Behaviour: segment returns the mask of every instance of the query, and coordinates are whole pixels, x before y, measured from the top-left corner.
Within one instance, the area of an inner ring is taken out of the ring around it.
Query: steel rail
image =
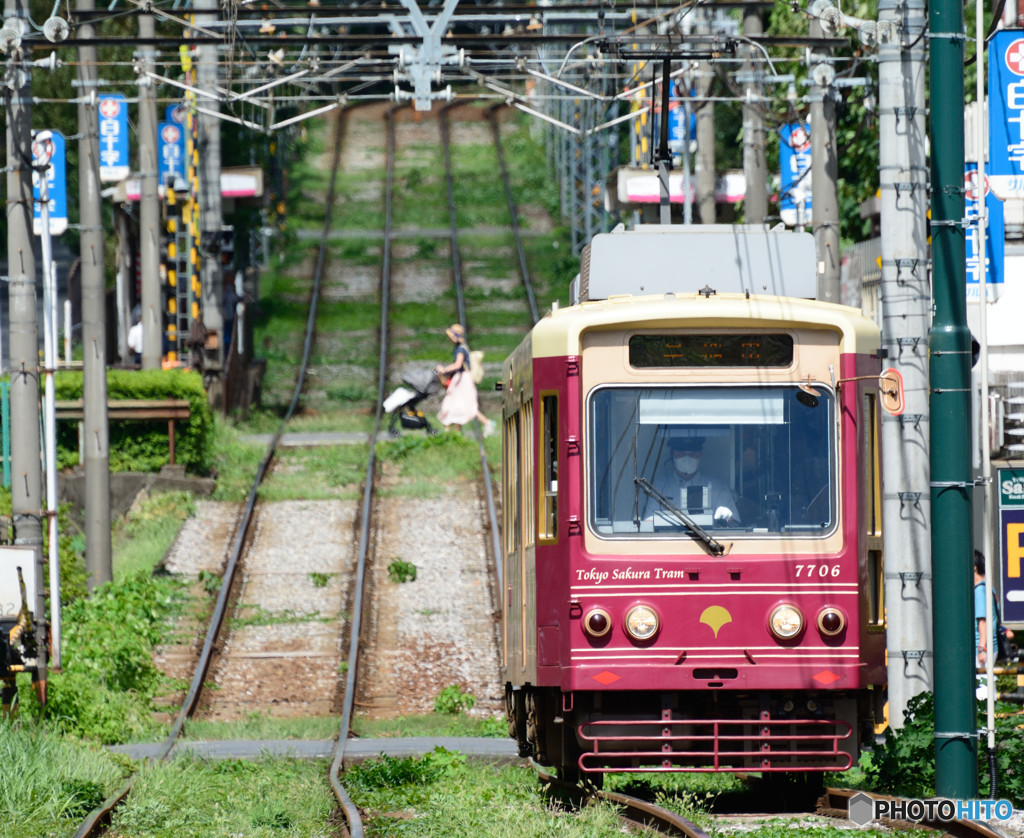
[[[542,785],[546,788],[564,795],[577,804],[592,800],[599,800],[607,802],[623,810],[619,815],[622,820],[638,826],[652,828],[665,835],[678,836],[685,838],[709,838],[708,834],[699,827],[681,816],[655,804],[624,794],[599,790],[590,786],[573,784],[548,773],[530,759],[530,764],[535,770]]]
[[[359,543],[357,557],[357,569],[345,693],[340,730],[329,774],[329,781],[346,819],[351,838],[361,838],[364,834],[360,813],[340,781],[339,775],[343,765],[355,698],[362,616],[363,595],[371,523],[376,458],[374,444],[381,431],[383,419],[388,356],[392,217],[394,182],[395,140],[394,113],[405,106],[394,106],[387,111],[387,167],[385,197],[385,224],[381,276],[380,356],[379,360],[377,404],[364,484]]]
[[[909,829],[921,826],[925,826],[957,838],[1006,838],[1001,833],[993,829],[986,823],[978,820],[962,819],[947,821],[934,817],[925,817],[919,821],[914,821],[882,818],[878,821],[884,825],[901,829]],[[827,787],[818,805],[818,813],[826,816],[848,818],[850,799],[859,794],[865,794],[875,800],[899,801],[907,799],[853,789],[846,789]]]
[[[511,186],[501,140],[500,127],[497,117],[497,111],[506,105],[491,105],[486,111],[486,115],[491,127],[498,158],[500,171],[506,197],[518,259],[520,274],[527,297],[530,309],[533,325],[540,319],[534,291],[533,284],[526,258],[518,216],[518,209]]]
[[[444,161],[450,224],[450,237],[453,272],[453,281],[456,293],[458,317],[459,321],[468,329],[458,232],[451,158],[450,127],[448,112],[454,105],[448,105],[441,108],[440,115],[441,138]],[[496,582],[495,596],[500,611],[504,587],[503,574],[503,558],[501,550],[494,492],[485,448],[479,425],[476,434],[485,491],[485,502],[491,537],[491,550]]]
[[[268,446],[253,480],[242,517],[237,528],[217,599],[190,686],[168,736],[154,761],[161,762],[168,759],[186,722],[193,714],[200,700],[215,648],[228,608],[230,595],[253,521],[259,489],[269,470],[284,430],[294,413],[304,388],[309,361],[316,332],[315,323],[330,229],[330,209],[333,204],[340,149],[340,143],[335,148],[334,161],[329,185],[324,227],[311,295],[302,355],[292,399]],[[128,796],[138,775],[137,771],[116,791],[86,816],[74,834],[74,838],[86,838],[99,834],[99,830],[108,824],[114,811]]]

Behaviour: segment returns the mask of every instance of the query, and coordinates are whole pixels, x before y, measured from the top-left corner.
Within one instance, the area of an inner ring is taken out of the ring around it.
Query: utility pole
[[[203,325],[213,340],[208,342],[204,355],[207,389],[212,403],[218,403],[222,397],[220,376],[224,363],[224,344],[222,307],[222,206],[220,180],[221,162],[220,123],[217,117],[201,111],[199,115],[200,215],[200,269]],[[214,94],[218,83],[216,45],[204,44],[198,47],[197,78],[199,90],[210,92],[209,97],[199,96],[198,105],[205,111],[219,111],[219,104]],[[216,21],[218,16],[218,0],[195,0],[196,23],[201,26],[205,20]]]
[[[928,383],[927,337],[931,322],[927,235],[928,171],[925,156],[926,123],[924,102],[925,40],[922,36],[926,23],[924,0],[880,0],[878,12],[879,109],[882,278],[881,283],[882,343],[886,353],[886,363],[901,372],[905,388],[905,411],[898,417],[882,411],[882,455],[885,466],[885,487],[882,506],[887,634],[889,723],[893,728],[902,728],[909,699],[932,688],[934,663],[930,621],[931,597]]]
[[[935,683],[942,686],[935,694],[936,795],[966,800],[977,796],[977,713],[974,692],[972,565],[972,490],[970,444],[971,389],[971,337],[966,324],[966,266],[964,178],[965,162],[963,105],[964,99],[964,21],[962,4],[955,0],[933,0],[929,3],[931,184],[934,319],[929,335],[930,365],[930,433],[933,593],[933,621],[935,645]]]
[[[161,231],[156,145],[157,139],[157,113],[154,80],[146,74],[155,72],[155,49],[145,43],[156,36],[154,14],[144,11],[138,16],[139,36],[142,43],[137,54],[139,65],[138,91],[139,99],[139,118],[138,131],[140,178],[140,214],[141,300],[143,335],[142,368],[147,370],[160,369],[163,349],[164,324],[159,265],[159,246]]]
[[[12,83],[3,87],[6,114],[8,279],[9,283],[9,352],[11,428],[12,513],[15,544],[35,548],[36,602],[33,607],[39,656],[35,680],[40,700],[45,702],[47,673],[47,636],[45,610],[47,568],[42,546],[42,483],[39,386],[39,341],[37,323],[36,267],[32,236],[33,202],[31,136],[31,66],[19,36],[5,43]],[[19,19],[25,32],[29,31],[27,0],[4,0],[4,20]]]
[[[837,187],[838,171],[835,102],[836,92],[832,84],[834,73],[830,54],[815,54],[811,56],[811,72],[814,82],[810,94],[810,116],[812,151],[811,173],[812,181],[812,231],[815,239],[818,277],[817,300],[840,303],[840,244]],[[823,31],[820,20],[812,18],[810,26],[810,37],[822,37]]]
[[[698,101],[696,116],[696,133],[697,149],[695,161],[697,207],[702,224],[713,224],[716,220],[715,184],[716,178],[715,137],[715,116],[714,103],[709,99],[714,76],[709,62],[700,61],[696,75],[696,97]],[[711,9],[700,9],[698,13],[698,21],[696,29],[697,34],[711,34]],[[688,144],[689,124],[685,131]]]
[[[742,70],[745,96],[742,108],[743,142],[743,167],[746,184],[745,207],[745,219],[747,224],[764,224],[768,215],[768,204],[764,115],[760,84],[758,78],[760,74],[756,48],[747,44],[741,48],[743,59]],[[763,23],[761,10],[754,6],[746,6],[743,12],[742,33],[749,38],[755,38],[763,33]]]
[[[77,0],[76,7],[82,14],[76,31],[82,97],[78,105],[79,133],[80,243],[83,362],[83,446],[86,488],[85,499],[86,508],[85,525],[87,584],[92,589],[112,580],[109,450],[109,429],[107,407],[107,379],[105,282],[101,195],[99,173],[99,140],[97,102],[97,50],[91,42],[96,32],[88,13],[94,10],[94,0]]]
[[[672,157],[668,144],[668,118],[671,84],[670,63],[666,58],[662,63],[661,110],[661,118],[658,125],[659,137],[656,149],[653,149],[653,161],[657,168],[660,187],[659,223],[663,225],[671,225],[671,210],[669,181],[672,164]],[[684,175],[684,190],[687,194],[683,206],[689,209],[689,178]],[[657,84],[652,84],[652,104],[657,91]],[[684,147],[684,163],[688,158],[689,150]],[[686,121],[686,129],[684,133],[688,133],[688,113],[683,117]]]

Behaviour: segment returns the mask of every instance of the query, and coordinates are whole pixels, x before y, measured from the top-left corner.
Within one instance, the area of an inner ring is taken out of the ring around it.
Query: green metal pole
[[[964,175],[964,21],[961,0],[932,0],[929,4],[930,46],[930,117],[932,200],[932,243],[934,318],[929,337],[930,361],[930,438],[935,708],[936,791],[939,797],[966,799],[977,797],[977,721],[973,633],[971,476],[970,471],[970,334],[966,324],[966,277]]]

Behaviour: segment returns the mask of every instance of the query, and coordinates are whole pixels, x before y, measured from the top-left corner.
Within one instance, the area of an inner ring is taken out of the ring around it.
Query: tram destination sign
[[[629,362],[633,367],[646,368],[723,366],[728,367],[787,367],[792,364],[794,343],[791,335],[783,334],[741,335],[740,334],[639,334],[629,338]]]

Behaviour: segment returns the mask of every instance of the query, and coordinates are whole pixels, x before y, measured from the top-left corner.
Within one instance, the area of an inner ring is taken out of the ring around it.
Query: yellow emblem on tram
[[[723,607],[715,605],[707,608],[702,612],[699,622],[709,625],[712,629],[716,638],[721,627],[726,624],[732,622],[732,617],[729,611]]]

